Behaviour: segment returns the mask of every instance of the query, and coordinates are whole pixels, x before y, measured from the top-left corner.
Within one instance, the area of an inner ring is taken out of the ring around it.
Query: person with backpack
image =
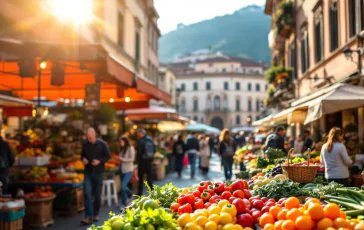
[[[287,154],[287,152],[284,146],[284,136],[285,132],[283,127],[280,126],[276,128],[276,132],[271,134],[267,137],[265,149],[263,150],[267,150],[270,146],[270,148],[278,149],[281,149],[283,152]]]
[[[225,176],[226,181],[230,181],[232,178],[232,169],[234,161],[233,157],[234,157],[236,149],[235,143],[231,136],[230,137],[230,132],[228,129],[224,129],[221,133],[220,140],[219,148],[219,152],[224,170]]]
[[[143,194],[144,180],[144,175],[148,176],[147,177],[147,183],[150,188],[152,188],[152,165],[156,148],[154,144],[153,139],[146,134],[146,130],[144,129],[138,129],[137,134],[137,135],[139,139],[137,146],[137,151],[138,173],[139,180],[138,185],[138,196],[142,196]]]
[[[188,159],[191,169],[191,179],[193,179],[195,177],[196,163],[198,152],[199,150],[200,152],[200,145],[198,140],[196,136],[198,134],[195,132],[193,132],[190,138],[187,139],[186,147],[187,149],[188,155]]]
[[[180,135],[178,135],[178,139],[173,145],[173,152],[172,150],[173,155],[175,158],[175,170],[177,171],[179,179],[180,177],[181,179],[181,175],[183,167],[183,162],[186,150],[186,146],[183,139],[183,137],[180,133]]]
[[[14,155],[12,151],[8,142],[3,139],[0,134],[0,182],[2,183],[2,194],[6,194],[7,192],[8,178],[10,166],[11,168],[14,163],[15,159],[14,160]],[[1,128],[2,124],[0,122],[0,132],[1,134]]]

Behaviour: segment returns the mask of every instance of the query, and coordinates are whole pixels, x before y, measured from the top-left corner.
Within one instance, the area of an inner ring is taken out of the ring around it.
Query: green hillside
[[[270,62],[270,51],[268,45],[267,37],[270,29],[270,17],[264,14],[264,7],[252,5],[241,9],[230,15],[226,15],[186,26],[177,30],[164,34],[159,41],[159,57],[161,62],[169,62],[176,56],[200,49],[205,49],[211,47],[213,51],[221,51],[226,55],[243,57],[247,57],[257,61],[263,61]]]

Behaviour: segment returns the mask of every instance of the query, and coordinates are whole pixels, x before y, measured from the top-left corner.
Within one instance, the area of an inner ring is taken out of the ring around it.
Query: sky
[[[230,14],[239,9],[248,5],[254,4],[259,5],[264,5],[266,0],[153,0],[160,17],[158,21],[158,25],[163,35],[164,34],[171,31],[176,29],[178,24],[181,23],[187,25],[227,14]]]

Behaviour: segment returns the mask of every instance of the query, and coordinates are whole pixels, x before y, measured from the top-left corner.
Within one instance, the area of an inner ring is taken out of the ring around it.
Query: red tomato
[[[209,188],[207,187],[209,186],[207,182],[201,182],[199,185],[198,190],[202,193],[205,189]]]
[[[249,189],[249,186],[247,181],[245,180],[243,180],[243,189]]]
[[[251,210],[248,208],[246,208],[244,213],[252,215],[251,214]]]
[[[286,199],[287,198],[281,198],[278,202],[278,204],[282,204]]]
[[[178,203],[172,203],[170,207],[170,210],[173,212],[178,213],[178,210],[181,205]]]
[[[249,190],[247,189],[243,189],[244,194],[245,198],[249,199],[251,196],[251,194]]]
[[[264,206],[261,211],[263,213],[261,214],[268,213],[269,213],[270,207],[271,206]]]
[[[233,191],[239,190],[243,190],[244,188],[244,184],[242,180],[238,180],[234,182],[231,184],[231,187]]]
[[[260,199],[265,203],[269,200],[268,199],[267,197],[264,197]]]
[[[271,198],[272,199],[268,199],[268,202],[271,202],[276,203],[275,199]]]
[[[262,213],[259,211],[255,211],[251,213],[253,214],[252,215],[254,223],[258,223],[260,216],[261,218]]]
[[[204,208],[207,209],[212,205],[212,204],[208,202],[204,204]]]
[[[213,204],[213,203],[217,203],[216,200],[221,199],[221,198],[222,197],[216,195],[212,196],[209,200],[209,202]]]
[[[212,196],[216,195],[215,194],[214,190],[213,189],[209,189],[208,191],[211,195]]]
[[[197,190],[193,192],[193,195],[198,198],[200,198],[201,194],[201,192]]]
[[[193,207],[195,210],[199,209],[203,209],[204,207],[204,203],[202,199],[197,199],[193,206]]]
[[[242,214],[238,216],[237,220],[237,224],[238,224],[245,228],[246,227],[255,228],[253,227],[254,221],[251,215],[249,214]]]
[[[226,191],[221,194],[221,199],[229,200],[230,196],[231,198],[231,193],[228,191]]]
[[[220,193],[224,192],[225,185],[223,183],[219,182],[217,182],[216,184],[215,182],[214,188],[214,192],[216,193]]]
[[[237,200],[237,198],[233,196],[229,198],[229,201],[231,205],[236,198]]]
[[[201,195],[201,198],[204,199],[202,200],[206,202],[209,201],[210,197],[211,199],[211,194],[207,192],[203,192]]]
[[[188,213],[192,213],[192,208],[191,204],[188,203],[184,205],[179,207],[178,210],[178,214]]]
[[[244,199],[244,195],[245,196],[243,191],[241,190],[237,190],[233,192],[233,196],[239,198]]]
[[[184,205],[186,203],[185,199],[185,195],[183,194],[182,194],[178,197],[177,201],[180,205]]]
[[[268,202],[264,205],[269,206],[271,207],[276,205],[276,204],[272,202]]]
[[[250,209],[251,207],[251,202],[247,199],[243,199],[243,200],[248,208]]]
[[[261,210],[265,205],[263,201],[259,200],[255,200],[253,203],[253,207],[259,210]]]
[[[231,186],[227,186],[225,185],[224,191],[232,191],[232,190]]]
[[[186,193],[185,199],[185,203],[188,203],[192,205],[195,203],[195,197],[192,193],[188,193],[187,195]]]
[[[236,208],[237,210],[237,214],[241,214],[244,213],[246,208],[247,208],[245,203],[243,199],[239,198],[235,199],[232,203]]]

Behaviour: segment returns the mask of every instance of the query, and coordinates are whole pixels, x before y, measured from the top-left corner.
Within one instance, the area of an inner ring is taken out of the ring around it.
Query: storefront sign
[[[305,120],[307,115],[307,111],[297,110],[289,114],[287,119],[288,123],[288,124],[297,123],[304,123]]]

